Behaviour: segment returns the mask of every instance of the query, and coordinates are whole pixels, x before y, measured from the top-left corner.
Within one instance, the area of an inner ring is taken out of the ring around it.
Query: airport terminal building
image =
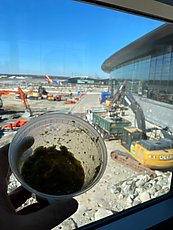
[[[163,127],[168,126],[173,130],[173,25],[169,24],[165,24],[161,26],[143,36],[120,50],[108,58],[102,65],[102,70],[108,73],[110,73],[110,77],[113,81],[115,85],[115,89],[120,82],[126,80],[127,82],[127,89],[131,91],[135,96],[140,103],[143,108],[146,119],[147,119]],[[159,118],[154,115],[160,113]]]

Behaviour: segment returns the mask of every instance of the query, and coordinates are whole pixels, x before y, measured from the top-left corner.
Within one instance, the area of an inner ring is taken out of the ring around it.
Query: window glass
[[[73,229],[140,204],[169,192],[172,174],[167,163],[173,164],[173,146],[169,138],[173,130],[173,45],[166,43],[166,33],[162,40],[163,44],[159,44],[160,40],[153,34],[149,40],[147,34],[155,29],[166,25],[161,22],[112,10],[70,0],[1,0],[0,15],[0,115],[1,130],[0,135],[0,147],[10,142],[20,127],[11,128],[10,123],[14,123],[19,120],[29,120],[42,114],[49,112],[71,113],[79,116],[95,128],[106,144],[108,157],[107,168],[99,183],[86,193],[76,197],[79,203],[79,208],[75,214],[55,229]],[[134,98],[130,105],[123,96],[119,97],[118,93],[124,83],[126,91],[131,93]],[[145,165],[145,169],[135,166],[138,162]],[[94,109],[106,110],[106,112],[94,113]],[[21,98],[18,87],[22,90],[24,98]],[[18,182],[13,176],[14,188]],[[93,117],[98,115],[99,119],[96,123]],[[104,99],[103,92],[110,93]],[[120,162],[122,156],[127,163]],[[161,146],[160,155],[156,152]],[[135,127],[143,130],[136,132]],[[170,26],[167,30],[171,35]],[[148,138],[143,138],[145,133]],[[144,122],[146,127],[144,133]],[[88,112],[92,112],[92,116]]]

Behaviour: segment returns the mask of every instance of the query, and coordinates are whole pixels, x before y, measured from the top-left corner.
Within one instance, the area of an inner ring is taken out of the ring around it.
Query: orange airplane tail
[[[46,81],[47,79],[48,83],[52,83],[52,79],[50,79],[50,78],[47,74],[46,77]]]

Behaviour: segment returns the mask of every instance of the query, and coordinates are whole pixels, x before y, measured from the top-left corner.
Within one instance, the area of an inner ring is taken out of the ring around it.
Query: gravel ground
[[[117,140],[105,141],[106,147],[107,147],[108,159],[106,170],[102,178],[94,188],[82,195],[76,197],[79,203],[79,207],[76,213],[71,217],[60,225],[54,228],[54,230],[59,229],[74,229],[84,225],[90,223],[103,217],[108,216],[121,211],[133,205],[134,203],[127,202],[129,198],[123,195],[122,191],[115,192],[115,186],[120,185],[125,182],[133,180],[139,176],[141,176],[140,173],[115,161],[112,160],[110,156],[110,152],[115,149],[120,148],[120,143]],[[101,106],[99,103],[99,94],[89,94],[89,95],[82,97],[78,103],[74,105],[64,105],[63,102],[30,101],[31,109],[36,112],[41,109],[43,112],[48,111],[54,111],[56,110],[65,112],[78,113],[85,113],[89,108],[93,107],[97,107]],[[10,179],[9,192],[19,185],[19,184],[12,174]],[[15,133],[16,132],[10,133],[5,136],[1,138],[1,145],[7,143],[11,140]],[[15,110],[16,107],[21,108],[20,103],[23,103],[19,100],[15,100],[15,104],[12,105]],[[9,104],[9,98],[4,101],[4,108],[11,108]],[[35,202],[34,198],[28,200],[24,205]],[[167,173],[165,178],[169,179],[168,188],[169,189],[170,178],[171,174]],[[126,116],[131,116],[129,111]],[[146,200],[141,198],[142,202]],[[142,175],[142,178],[146,175]]]

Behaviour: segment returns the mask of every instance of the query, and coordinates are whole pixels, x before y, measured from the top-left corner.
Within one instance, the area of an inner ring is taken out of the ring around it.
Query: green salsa
[[[81,189],[84,183],[84,171],[82,166],[79,160],[77,160],[74,156],[65,146],[61,146],[59,151],[55,146],[48,147],[48,148],[41,146],[34,150],[33,155],[28,158],[23,165],[21,173],[25,182],[31,187],[36,190],[46,194],[55,195],[64,195],[68,194],[73,193]]]

